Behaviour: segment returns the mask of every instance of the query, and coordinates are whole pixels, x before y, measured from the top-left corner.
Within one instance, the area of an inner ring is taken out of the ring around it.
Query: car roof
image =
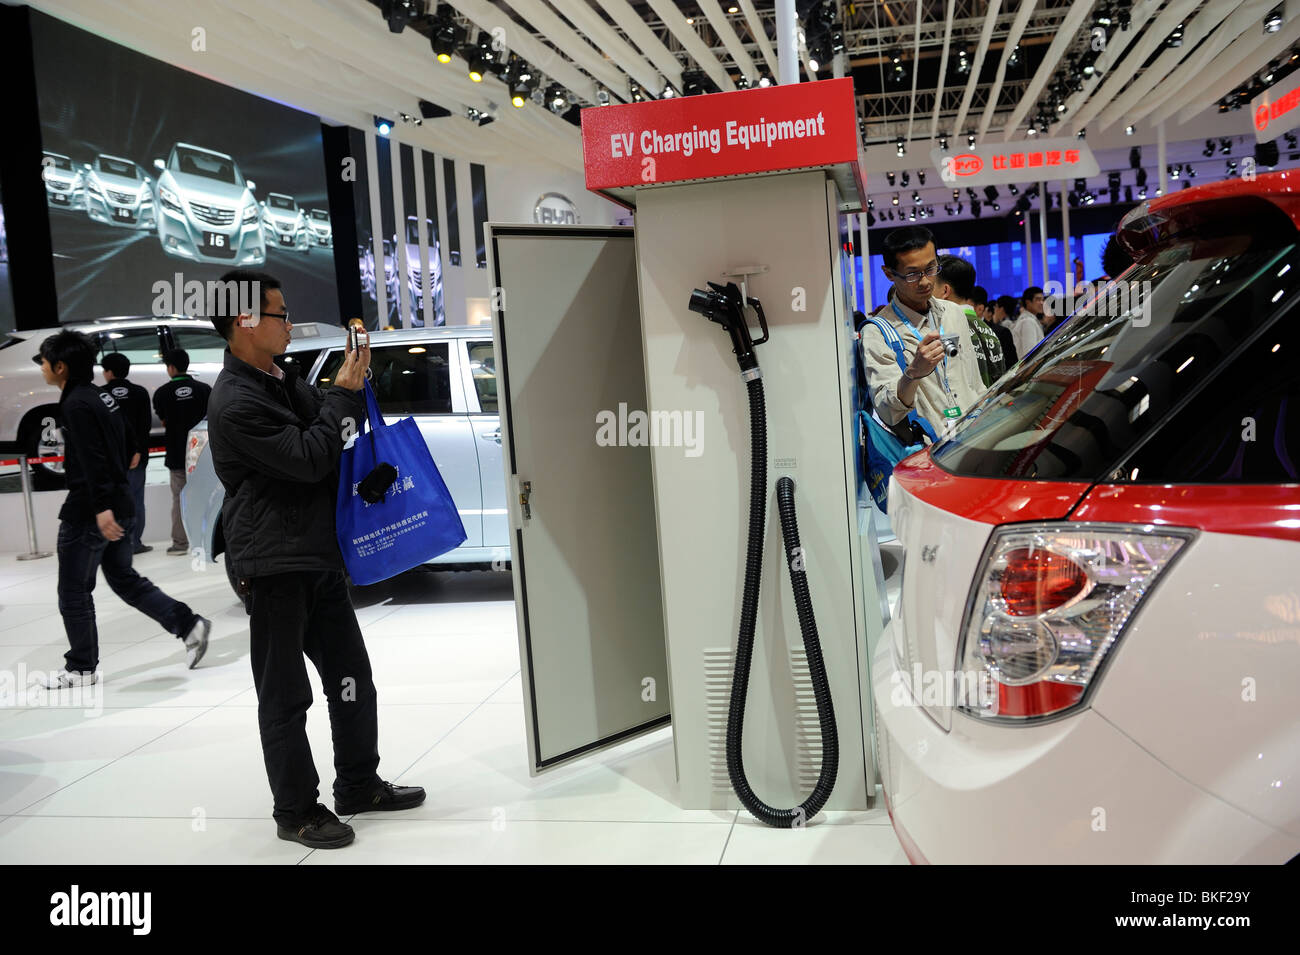
[[[201,152],[227,159],[233,160],[233,157],[228,154],[223,153],[207,148],[188,143],[180,142],[176,142],[173,148],[182,147],[192,150]]]
[[[293,200],[293,197],[291,195],[274,192],[268,192],[268,198],[272,197],[276,197],[288,199]]]
[[[101,153],[96,155],[96,159],[108,159],[132,165],[137,165],[134,161],[128,158],[116,156],[109,154]]]
[[[47,150],[43,150],[43,154],[52,157],[70,159],[70,157],[65,154],[61,154],[53,151]]]

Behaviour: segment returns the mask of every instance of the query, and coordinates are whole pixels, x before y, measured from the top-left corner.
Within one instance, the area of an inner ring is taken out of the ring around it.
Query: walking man
[[[136,440],[116,398],[92,384],[96,346],[82,333],[66,330],[46,338],[33,360],[40,363],[46,383],[60,388],[59,413],[64,435],[68,495],[59,513],[58,553],[58,601],[70,647],[65,656],[65,670],[49,675],[44,686],[53,689],[97,683],[98,637],[92,593],[101,564],[110,588],[126,603],[145,614],[185,642],[187,666],[194,669],[206,651],[211,622],[193,612],[188,606],[169,597],[132,569],[134,511],[126,469]]]

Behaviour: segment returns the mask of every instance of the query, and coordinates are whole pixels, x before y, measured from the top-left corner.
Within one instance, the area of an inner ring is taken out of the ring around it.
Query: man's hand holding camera
[[[360,344],[358,349],[354,350],[349,342],[344,361],[334,380],[334,386],[353,391],[357,391],[362,388],[370,362],[370,350],[367,342],[363,340]]]
[[[897,392],[899,398],[903,404],[909,408],[913,406],[920,381],[928,376],[942,362],[945,351],[944,343],[937,332],[929,332],[922,339],[911,362],[902,377]]]

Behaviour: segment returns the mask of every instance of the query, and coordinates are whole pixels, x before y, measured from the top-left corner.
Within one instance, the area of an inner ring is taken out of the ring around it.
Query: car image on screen
[[[332,229],[328,211],[314,208],[307,211],[307,223],[309,228],[311,241],[314,245],[324,248],[332,248]]]
[[[284,249],[293,249],[307,253],[312,246],[306,217],[292,196],[276,193],[269,193],[267,198],[261,205],[262,235],[267,246]]]
[[[47,201],[48,205],[55,208],[72,209],[85,209],[84,177],[82,170],[76,166],[69,156],[45,151],[43,155],[42,177],[44,181]]]
[[[136,229],[152,229],[156,226],[154,183],[135,162],[101,153],[92,164],[84,165],[85,206],[89,217],[95,221],[121,227]]]
[[[157,186],[159,239],[164,252],[174,257],[213,264],[262,265],[265,261],[265,248],[260,220],[261,208],[253,194],[255,183],[244,178],[235,160],[228,155],[185,143],[176,143],[167,161],[155,159],[154,164],[159,173]]]

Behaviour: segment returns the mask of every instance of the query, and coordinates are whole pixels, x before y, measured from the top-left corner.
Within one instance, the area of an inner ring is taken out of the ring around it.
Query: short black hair
[[[44,339],[34,361],[46,360],[52,368],[62,361],[68,368],[68,382],[92,382],[94,374],[94,365],[97,349],[93,341],[85,334],[70,330],[63,330]]]
[[[1027,288],[1026,288],[1021,298],[1021,302],[1022,304],[1030,302],[1034,297],[1043,293],[1042,287],[1032,286]]]
[[[103,357],[100,363],[104,370],[112,373],[116,379],[122,379],[128,376],[131,365],[130,359],[126,355],[116,352],[110,352]]]
[[[163,354],[164,362],[166,366],[174,367],[179,373],[183,374],[187,372],[190,361],[187,351],[178,348],[169,350]]]
[[[1002,308],[1005,314],[1009,317],[1014,315],[1017,310],[1017,302],[1014,296],[1010,295],[1001,295],[996,300],[996,304]]]
[[[882,251],[884,265],[892,270],[896,267],[899,254],[924,248],[928,244],[933,244],[934,238],[929,229],[923,226],[906,226],[887,233],[885,238]]]
[[[978,305],[987,305],[989,301],[988,291],[981,286],[975,285],[972,294],[970,297],[973,302]]]
[[[968,262],[954,255],[946,254],[938,256],[940,267],[939,278],[951,286],[955,294],[965,300],[969,300],[973,297],[976,275],[975,268]]]
[[[234,269],[223,274],[219,281],[225,286],[209,298],[207,313],[214,327],[223,338],[229,342],[235,320],[241,312],[241,304],[252,302],[254,289],[257,291],[257,306],[259,310],[265,306],[267,293],[282,288],[280,281],[265,271],[245,269]]]
[[[1103,250],[1101,260],[1103,273],[1110,279],[1115,279],[1132,265],[1134,261],[1127,251],[1120,243],[1117,236],[1112,235],[1107,242]]]

